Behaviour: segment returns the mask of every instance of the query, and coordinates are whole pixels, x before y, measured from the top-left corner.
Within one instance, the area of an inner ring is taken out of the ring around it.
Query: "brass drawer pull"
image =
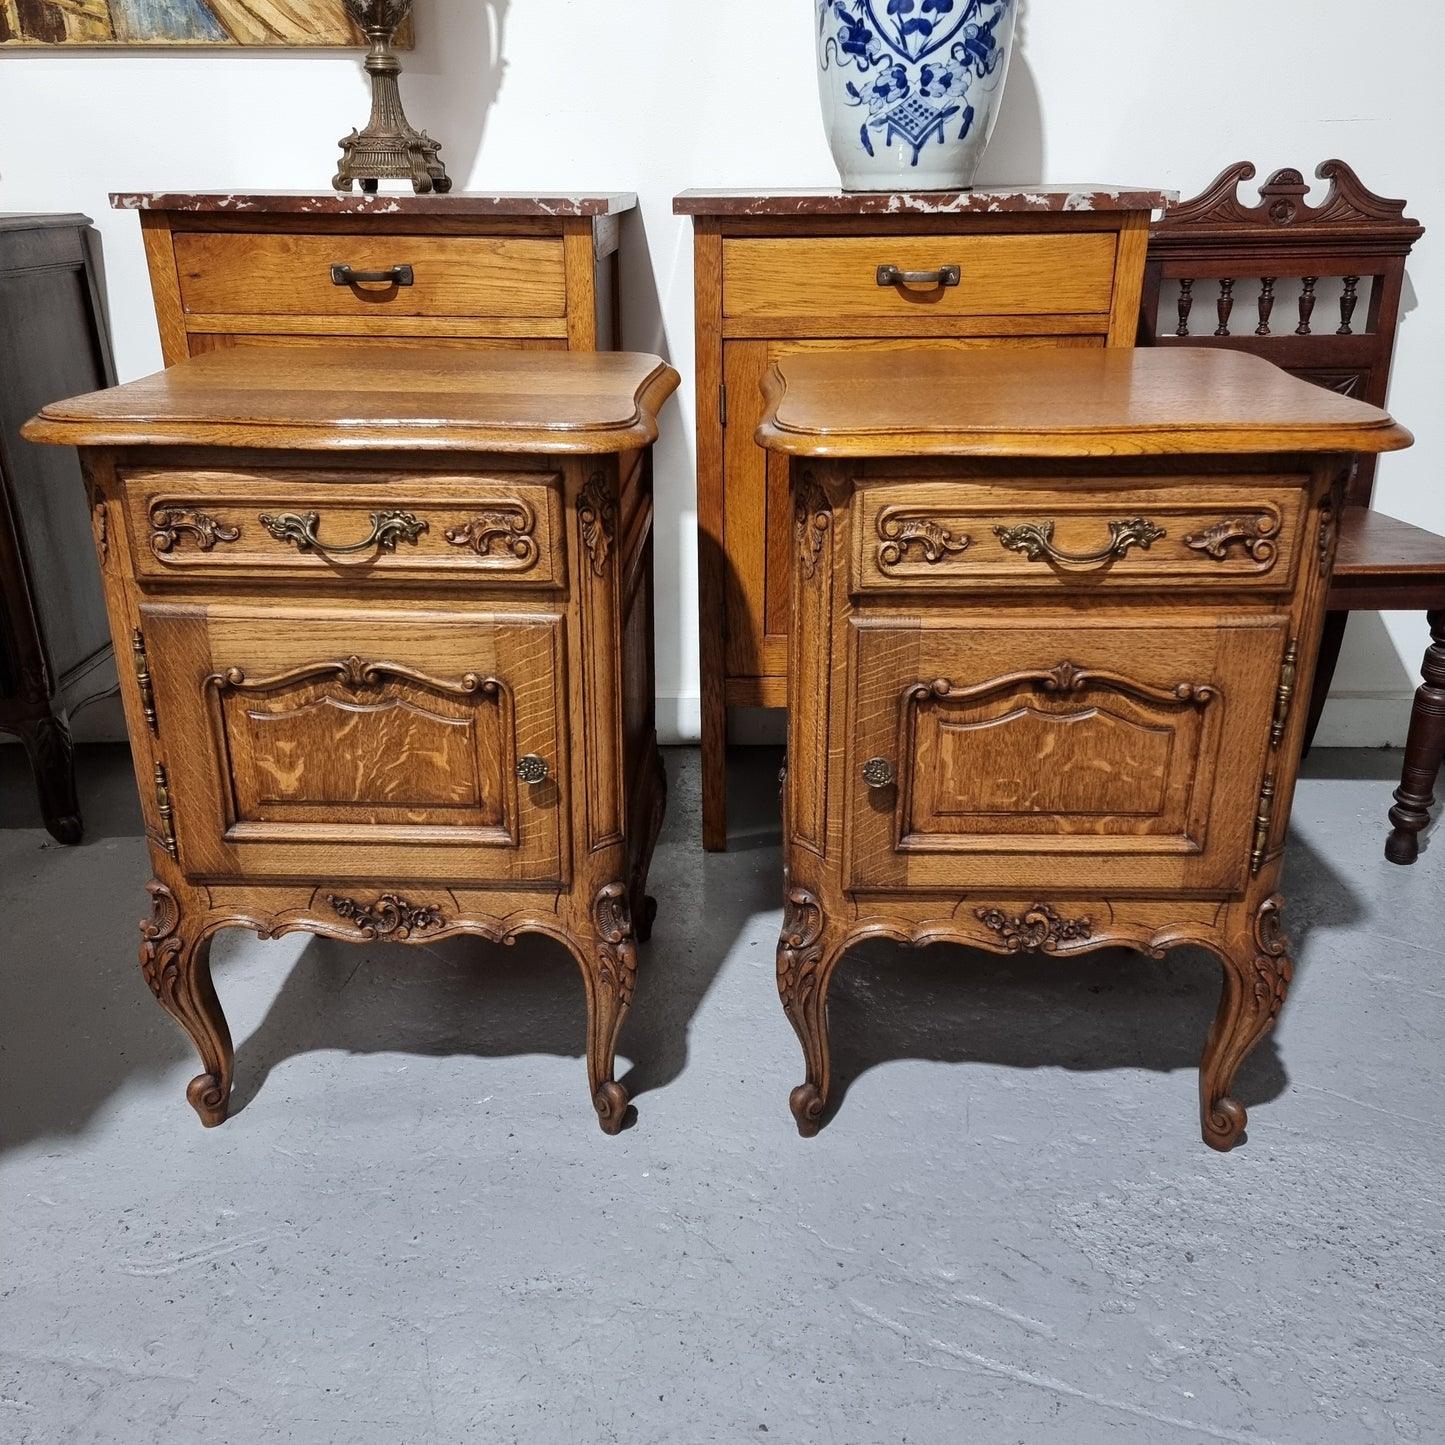
[[[1004,548],[1022,553],[1030,561],[1045,559],[1063,565],[1093,565],[1123,557],[1136,544],[1147,551],[1153,542],[1167,536],[1166,531],[1142,517],[1121,521],[1109,521],[1109,541],[1097,551],[1083,554],[1074,554],[1061,551],[1051,544],[1055,522],[1025,523],[1012,528],[997,525],[994,530]]]
[[[380,551],[394,551],[399,540],[415,543],[420,534],[428,529],[428,523],[403,510],[371,514],[372,531],[359,542],[342,546],[322,543],[316,534],[319,517],[318,513],[268,515],[262,514],[259,519],[268,532],[279,541],[294,543],[300,552],[313,552],[326,557],[356,553],[375,546]]]
[[[878,265],[876,274],[877,286],[885,287],[901,283],[912,286],[957,287],[961,279],[961,267],[957,265],[943,265],[932,271],[904,271],[891,264]]]
[[[413,266],[407,264],[399,264],[383,270],[369,271],[358,271],[346,264],[333,264],[330,269],[332,283],[339,287],[360,283],[386,283],[398,286],[412,286],[414,282]]]
[[[516,776],[523,782],[529,785],[535,785],[547,778],[550,769],[547,761],[537,754],[526,754],[518,760],[515,768]]]
[[[861,774],[863,780],[871,789],[882,789],[891,786],[895,780],[895,772],[891,761],[881,757],[869,758],[862,766]]]

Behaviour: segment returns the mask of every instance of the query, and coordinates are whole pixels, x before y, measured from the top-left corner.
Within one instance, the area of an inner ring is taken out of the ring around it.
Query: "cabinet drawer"
[[[244,596],[234,602],[204,606],[143,602],[138,613],[147,657],[158,750],[164,761],[178,862],[192,878],[556,882],[564,877],[567,761],[559,715],[567,696],[563,619],[555,614],[276,606]],[[546,762],[548,775],[532,785],[519,779],[518,763],[529,754]]]
[[[564,583],[560,479],[539,473],[406,476],[278,470],[264,473],[195,472],[131,472],[124,477],[125,515],[136,571],[142,581],[217,581],[261,577],[342,578],[373,584],[405,581],[494,580],[512,585],[556,587]]]
[[[1112,491],[1091,479],[1087,498],[1059,486],[1012,479],[1006,488],[970,483],[917,482],[860,488],[855,500],[853,584],[858,591],[994,588],[1146,590],[1186,582],[1191,588],[1287,591],[1294,585],[1306,506],[1306,477],[1270,489],[1217,477],[1203,477],[1183,485],[1153,487],[1133,481]]]
[[[900,618],[854,619],[851,635],[856,698],[844,798],[848,877],[853,888],[963,891],[1039,887],[1148,892],[1230,890],[1246,883],[1261,782],[1280,719],[1280,687],[1289,629],[1285,616],[1175,615],[1167,622],[1123,615],[1084,623],[1075,615],[1041,616],[1034,611],[1011,616],[994,612],[964,623]]]
[[[773,238],[731,238],[723,241],[723,314],[727,317],[773,318],[794,317],[880,319],[913,316],[1014,316],[1090,313],[1108,314],[1111,302],[1117,240],[1113,232],[1084,232],[1062,235],[880,235],[875,237]],[[879,284],[878,269],[886,264],[907,272],[932,272],[945,265],[959,267],[958,285]]]
[[[566,308],[562,238],[237,232],[178,232],[174,238],[174,252],[183,309],[192,314],[349,317],[360,322],[381,317],[563,317]],[[336,284],[331,267],[340,263],[358,272],[386,272],[397,266],[411,267],[412,282],[408,285],[367,282]]]

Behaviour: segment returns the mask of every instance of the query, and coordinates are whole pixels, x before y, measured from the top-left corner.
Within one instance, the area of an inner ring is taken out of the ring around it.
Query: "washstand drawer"
[[[1134,483],[1111,492],[1091,480],[1089,495],[1021,480],[1006,489],[959,482],[863,487],[856,496],[853,585],[859,592],[1000,587],[1145,590],[1182,582],[1193,588],[1238,588],[1284,593],[1294,585],[1306,505],[1305,483],[1265,488],[1204,476],[1183,486],[1151,487]]]
[[[973,236],[922,234],[805,238],[731,238],[723,241],[723,316],[745,318],[815,317],[824,324],[842,317],[883,320],[916,317],[1037,316],[1084,313],[1108,315],[1112,298],[1117,242],[1112,232],[1082,232],[1070,234]],[[883,265],[926,276],[948,266],[957,268],[956,284],[882,279],[878,271]]]
[[[558,587],[565,581],[560,480],[547,474],[388,476],[382,473],[327,473],[279,470],[270,473],[135,471],[124,476],[125,515],[136,570],[142,581],[211,580],[280,577],[316,580],[341,576],[378,581],[494,580],[511,586]]]
[[[174,234],[174,254],[183,308],[188,314],[310,316],[375,320],[378,316],[562,318],[567,310],[562,238],[507,236],[445,236],[406,234],[290,233],[193,231]],[[397,274],[398,280],[350,281],[332,274],[334,266],[349,266],[353,272]]]

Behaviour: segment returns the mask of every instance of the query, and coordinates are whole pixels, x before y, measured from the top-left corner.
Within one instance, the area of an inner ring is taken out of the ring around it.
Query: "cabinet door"
[[[1053,887],[1136,893],[1236,890],[1247,881],[1260,789],[1268,764],[1288,618],[1176,615],[1163,624],[1123,616],[1091,622],[1034,616],[984,618],[962,625],[903,618],[854,619],[852,641],[856,699],[844,803],[850,814],[848,876],[855,889],[967,890]]]
[[[234,605],[141,604],[141,625],[152,678],[158,745],[167,772],[178,859],[189,877],[387,881],[413,878],[469,884],[563,881],[566,855],[564,799],[567,769],[556,709],[566,690],[562,617],[546,613],[511,614],[270,607],[251,601]],[[517,764],[527,754],[546,761],[547,777],[530,784],[518,780]]]

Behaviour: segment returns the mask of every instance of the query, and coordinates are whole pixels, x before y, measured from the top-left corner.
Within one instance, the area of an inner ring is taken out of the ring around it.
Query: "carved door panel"
[[[914,619],[854,619],[853,654],[856,699],[845,801],[850,816],[848,878],[858,889],[1038,889],[1043,878],[1059,889],[1101,889],[1129,893],[1234,890],[1244,885],[1276,721],[1289,619],[1275,616],[1219,618],[1193,613],[1161,624],[1123,617],[1093,621],[994,616],[963,627]]]
[[[469,614],[406,611],[145,603],[140,611],[178,859],[189,876],[317,880],[414,878],[472,884],[564,880],[567,764],[557,705],[566,692],[562,618],[551,613]]]

